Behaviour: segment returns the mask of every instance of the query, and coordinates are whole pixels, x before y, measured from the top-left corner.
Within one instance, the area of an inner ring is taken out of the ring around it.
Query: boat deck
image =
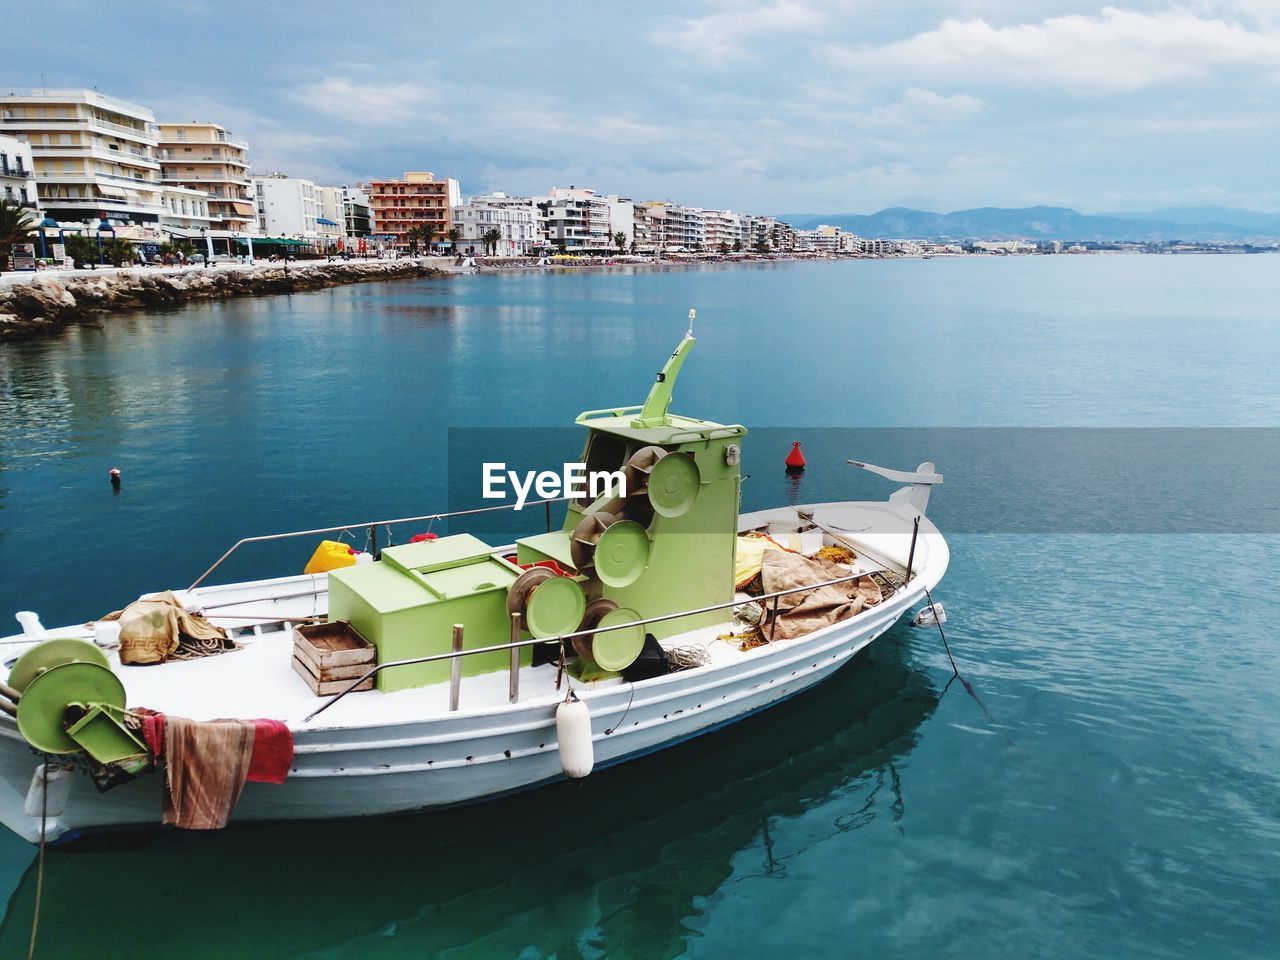
[[[230,717],[264,717],[283,720],[299,731],[406,723],[449,714],[449,683],[389,692],[374,690],[351,693],[308,724],[302,720],[325,703],[292,668],[293,643],[291,618],[323,617],[327,611],[328,576],[320,574],[205,587],[177,594],[189,609],[202,609],[212,623],[226,628],[242,649],[212,657],[147,666],[121,666],[115,651],[110,652],[111,666],[126,686],[128,704],[203,720]],[[886,504],[826,505],[825,519],[867,544],[875,536],[877,554],[904,564],[908,536],[902,530],[902,516]],[[724,621],[663,640],[664,648],[694,646],[706,653],[706,670],[729,666],[759,654],[757,650],[741,651],[737,641],[718,639],[736,628],[727,609]],[[462,678],[458,716],[501,712],[509,708],[508,671],[500,671]],[[520,668],[519,703],[553,702],[564,694],[556,689],[557,668],[553,663]],[[740,530],[765,530],[782,539],[797,528],[793,509],[743,515]],[[860,552],[851,574],[885,569],[880,561]],[[576,689],[599,689],[624,683],[615,677],[584,684],[566,675],[566,681]],[[82,626],[49,631],[45,635],[92,637],[92,630]],[[920,569],[925,564],[932,535],[922,535],[917,558]],[[7,650],[6,666],[27,648],[17,642]],[[893,514],[898,531],[885,530],[884,515]],[[507,643],[507,637],[494,637],[493,644]],[[828,535],[821,542],[834,543]]]

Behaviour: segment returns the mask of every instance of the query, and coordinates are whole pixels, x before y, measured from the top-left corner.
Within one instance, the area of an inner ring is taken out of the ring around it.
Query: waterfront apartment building
[[[346,239],[344,205],[342,188],[329,186],[316,187],[319,212],[317,219],[317,234],[327,248],[344,248]]]
[[[338,188],[341,194],[342,206],[342,219],[346,238],[358,240],[373,233],[373,216],[369,197],[360,188],[344,185]]]
[[[436,245],[443,243],[452,224],[452,208],[462,205],[458,181],[451,178],[436,178],[432,172],[406,172],[402,179],[374,180],[361,186],[369,198],[373,216],[375,235],[391,237],[396,248],[404,252],[412,248],[408,233],[418,227],[425,227],[432,231],[431,242]]]
[[[233,233],[256,233],[258,225],[252,185],[249,174],[248,144],[217,124],[205,122],[183,124],[163,122],[159,124],[159,153],[163,182],[202,191],[208,195],[213,228]]]
[[[521,256],[527,254],[540,244],[539,217],[530,198],[512,198],[500,193],[471,198],[467,203],[454,207],[452,211],[453,226],[461,232],[455,252],[484,254],[486,250],[485,236],[495,230],[500,237],[491,251],[497,256]]]
[[[12,137],[0,135],[0,197],[11,203],[36,209],[38,205],[38,193],[35,179],[32,152],[30,144]]]
[[[103,218],[118,224],[158,224],[164,212],[154,113],[145,107],[88,89],[29,89],[0,95],[0,135],[16,138],[30,144],[39,202],[47,215],[58,221],[83,222]]]
[[[831,225],[819,225],[815,228],[810,230],[797,230],[794,234],[795,239],[794,250],[804,252],[813,252],[833,254],[840,250],[840,244],[841,232],[839,228]]]
[[[760,247],[772,252],[791,252],[795,247],[795,232],[791,225],[772,217],[754,216],[749,218],[749,226],[750,246],[754,249]]]
[[[318,222],[322,215],[319,188],[311,181],[278,173],[252,176],[259,232],[267,236],[318,239],[320,235]]]
[[[702,209],[702,214],[706,250],[710,252],[720,252],[722,248],[727,251],[735,249],[735,242],[739,250],[746,245],[740,230],[742,218],[728,210],[718,210]]]
[[[165,183],[161,188],[162,205],[164,209],[159,222],[159,230],[166,236],[193,239],[202,238],[219,228],[220,220],[212,210],[208,194],[203,191],[182,185]]]
[[[634,205],[633,219],[633,236],[635,249],[640,252],[661,253],[666,245],[666,213],[670,204],[664,201],[645,201]]]
[[[552,187],[548,195],[537,199],[541,234],[548,244],[567,251],[606,251],[612,248],[610,208],[607,198],[597,195],[594,190],[572,186],[568,188]]]

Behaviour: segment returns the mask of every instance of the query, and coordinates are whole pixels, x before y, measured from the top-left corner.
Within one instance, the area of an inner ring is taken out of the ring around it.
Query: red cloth
[[[165,718],[164,714],[144,708],[138,708],[132,711],[141,717],[141,732],[153,763],[157,763],[163,754]]]
[[[524,564],[516,564],[526,570],[536,567],[545,567],[549,569],[558,576],[570,576],[569,572],[560,566],[557,561],[550,559]]]
[[[252,755],[246,779],[252,782],[280,784],[288,777],[293,761],[293,744],[292,735],[287,725],[277,720],[257,719],[252,721],[254,734]]]

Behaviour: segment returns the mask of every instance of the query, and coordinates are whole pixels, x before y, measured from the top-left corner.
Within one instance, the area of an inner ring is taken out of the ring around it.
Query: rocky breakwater
[[[0,341],[54,333],[68,325],[112,314],[203,299],[287,293],[343,284],[435,275],[443,272],[421,259],[388,261],[307,262],[243,267],[237,265],[172,270],[143,268],[115,271],[93,271],[40,274],[0,285]]]

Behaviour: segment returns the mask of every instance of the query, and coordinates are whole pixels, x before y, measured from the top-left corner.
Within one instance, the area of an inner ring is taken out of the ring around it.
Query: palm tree
[[[35,219],[30,210],[4,199],[0,199],[0,256],[0,261],[7,260],[9,249],[12,245],[29,242],[30,235],[36,228]]]
[[[457,252],[457,247],[463,233],[458,226],[452,226],[447,233],[447,237],[450,243],[451,250],[455,255]]]
[[[411,255],[417,255],[420,243],[429,248],[436,231],[432,226],[421,224],[409,229],[405,235],[410,247]]]
[[[625,249],[627,242],[626,234],[622,231],[617,231],[612,235],[612,239],[619,252],[622,253]]]
[[[498,243],[501,239],[501,232],[496,229],[490,229],[483,234],[481,239],[484,244],[486,253],[491,253],[496,255]]]
[[[86,235],[75,233],[65,235],[64,243],[67,256],[74,260],[78,267],[83,267],[97,263],[99,259],[99,253],[96,243]]]
[[[103,242],[103,253],[106,259],[117,267],[132,265],[136,255],[136,249],[135,245],[126,240],[114,237]]]

